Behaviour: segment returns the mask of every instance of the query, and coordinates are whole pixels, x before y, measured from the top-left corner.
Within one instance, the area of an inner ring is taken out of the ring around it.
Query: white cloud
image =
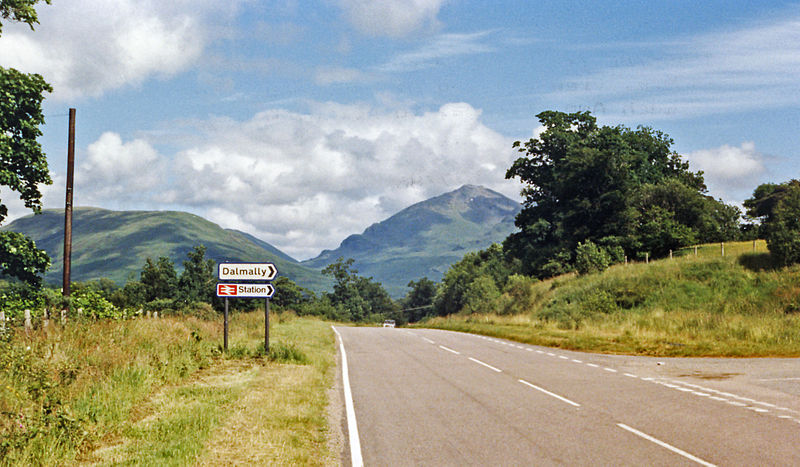
[[[358,30],[366,34],[374,36],[403,37],[425,28],[434,28],[438,26],[437,16],[445,0],[339,0],[339,3],[345,12],[348,19]]]
[[[555,101],[566,101],[581,105],[599,103],[608,118],[621,119],[633,116],[650,119],[661,118],[679,118],[769,108],[777,108],[800,103],[800,82],[797,78],[797,71],[800,67],[800,17],[796,16],[732,31],[704,34],[679,42],[667,42],[655,47],[662,58],[655,58],[642,64],[607,68],[592,74],[565,80],[561,90],[547,96]]]
[[[482,42],[492,31],[483,31],[478,33],[460,34],[451,33],[438,35],[429,43],[414,51],[401,54],[376,69],[382,72],[405,72],[414,71],[430,67],[439,60],[457,56],[470,55],[474,54],[492,52],[494,48]]]
[[[89,146],[84,160],[76,164],[75,177],[75,205],[83,205],[124,208],[154,200],[164,199],[162,192],[166,183],[165,170],[165,161],[150,144],[143,140],[138,139],[125,143],[117,133],[107,132]]]
[[[140,83],[150,77],[168,77],[185,70],[198,60],[212,33],[207,24],[211,15],[225,15],[234,10],[237,3],[222,5],[210,0],[161,2],[154,0],[72,0],[40,6],[38,10],[40,24],[31,32],[27,25],[5,24],[0,44],[0,61],[3,65],[41,74],[54,86],[53,98],[61,100],[72,99],[83,96],[98,96],[109,90]]]
[[[325,248],[335,248],[346,236],[355,233],[411,204],[459,187],[467,183],[484,185],[516,198],[519,189],[518,182],[504,180],[505,171],[516,156],[509,141],[480,122],[480,111],[464,103],[446,104],[436,111],[416,114],[405,111],[377,111],[367,106],[317,103],[308,114],[269,109],[242,123],[225,117],[202,123],[203,138],[177,154],[171,172],[175,178],[175,202],[210,216],[222,225],[243,228],[298,258],[312,257]]]
[[[741,201],[750,194],[759,183],[767,172],[764,155],[757,151],[754,142],[744,142],[738,147],[726,145],[717,148],[698,150],[685,155],[693,171],[702,170],[711,194],[729,201]]]

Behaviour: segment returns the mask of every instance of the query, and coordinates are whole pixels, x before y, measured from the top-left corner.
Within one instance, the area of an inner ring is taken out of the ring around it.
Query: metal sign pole
[[[227,352],[228,348],[228,328],[229,306],[229,301],[227,297],[225,298],[224,321],[224,351]]]
[[[265,301],[265,355],[269,356],[269,298],[266,298]]]

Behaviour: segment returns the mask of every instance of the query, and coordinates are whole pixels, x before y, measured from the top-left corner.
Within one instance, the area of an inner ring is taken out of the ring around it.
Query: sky
[[[519,201],[520,181],[505,179],[505,172],[519,155],[512,147],[514,140],[526,141],[542,130],[535,115],[546,110],[591,111],[602,125],[648,126],[668,134],[693,171],[703,170],[710,195],[740,206],[759,184],[799,178],[800,158],[800,3],[775,1],[613,1],[323,0],[289,1],[225,0],[55,0],[38,6],[40,24],[34,29],[4,21],[0,45],[0,65],[43,75],[55,90],[44,101],[43,146],[55,184],[43,187],[45,208],[64,208],[68,108],[76,108],[75,205],[121,210],[177,210],[195,213],[223,226],[251,233],[299,260],[310,258],[412,204],[468,184],[483,185]],[[30,213],[5,189],[0,195],[10,208],[9,220]]]

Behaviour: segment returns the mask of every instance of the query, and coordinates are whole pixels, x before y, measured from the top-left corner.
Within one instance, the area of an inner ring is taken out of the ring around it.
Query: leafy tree
[[[215,269],[216,263],[211,259],[205,260],[206,247],[202,245],[198,245],[193,248],[193,250],[187,253],[188,260],[183,262],[184,269],[178,280],[178,297],[186,303],[200,302],[211,303],[215,295],[215,290],[216,278]]]
[[[494,244],[485,250],[466,254],[460,261],[450,266],[438,288],[434,300],[434,311],[436,315],[442,316],[457,313],[463,310],[474,311],[482,307],[482,303],[476,303],[483,300],[479,292],[483,291],[496,296],[504,287],[509,277],[520,270],[520,265],[517,260],[508,258],[500,245]]]
[[[143,285],[144,289],[145,300],[148,302],[161,299],[170,299],[175,297],[178,283],[178,278],[172,262],[169,258],[161,256],[155,263],[151,258],[147,258],[141,273],[139,282]]]
[[[285,308],[299,307],[312,299],[313,295],[311,291],[300,286],[290,279],[284,276],[278,276],[273,283],[275,289],[275,293],[272,299],[272,303],[281,308]]]
[[[329,300],[333,306],[341,308],[350,320],[358,322],[372,319],[375,315],[388,316],[394,316],[397,309],[388,294],[380,283],[374,282],[369,278],[358,276],[357,270],[352,267],[354,262],[352,258],[346,259],[340,258],[322,270],[323,274],[333,277],[335,281],[333,288],[333,293],[328,294]]]
[[[39,126],[45,122],[41,107],[44,92],[53,92],[51,88],[39,74],[25,74],[14,69],[0,68],[0,164],[0,184],[18,192],[25,205],[36,213],[41,211],[41,195],[38,184],[52,184],[45,157],[37,138],[42,134]],[[33,242],[10,232],[0,232],[0,258],[5,258],[0,264],[0,274],[8,275],[38,286],[41,281],[40,277],[49,266],[49,259],[43,251],[37,249]],[[38,21],[34,5],[40,0],[0,0],[0,16],[5,19],[27,23],[32,28]],[[8,216],[7,206],[0,200],[0,224]]]
[[[426,277],[422,277],[419,281],[411,281],[407,284],[410,289],[406,296],[402,301],[401,305],[404,310],[404,317],[407,322],[416,322],[428,315],[433,313],[432,307],[436,292],[436,283]]]
[[[38,16],[34,6],[42,0],[0,0],[0,15],[4,20],[9,19],[28,24],[33,30],[33,24],[38,24]],[[50,4],[52,0],[43,0],[46,4]],[[2,23],[0,23],[0,32],[2,32]]]
[[[778,264],[787,265],[800,263],[800,183],[796,179],[780,184],[763,184],[756,189],[752,198],[746,200],[744,204],[750,216],[761,220],[762,224],[761,232],[765,235],[770,253]]]
[[[8,231],[0,231],[0,272],[5,275],[13,277],[34,286],[39,286],[41,282],[41,276],[50,265],[50,257],[42,250],[37,249],[33,240],[19,233]]]
[[[504,243],[505,249],[524,264],[526,273],[545,276],[570,270],[574,265],[577,242],[591,241],[609,251],[621,250],[631,255],[642,249],[660,254],[716,232],[737,232],[738,215],[731,223],[730,214],[736,214],[705,195],[706,188],[701,173],[693,173],[680,155],[671,150],[672,140],[662,132],[643,127],[632,130],[623,126],[598,126],[595,118],[588,112],[567,113],[548,111],[536,115],[547,130],[539,136],[524,143],[517,141],[513,146],[525,155],[517,159],[506,173],[507,178],[518,177],[525,186],[522,191],[525,201],[515,223],[521,230],[511,235]],[[680,195],[681,203],[673,199],[672,195]],[[666,226],[652,221],[655,216]]]

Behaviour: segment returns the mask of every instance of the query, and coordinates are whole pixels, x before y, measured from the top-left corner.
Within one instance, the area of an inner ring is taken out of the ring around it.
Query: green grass
[[[751,242],[725,244],[725,254],[722,258],[720,244],[700,246],[696,257],[692,248],[682,251],[673,259],[614,266],[603,273],[584,276],[569,275],[541,282],[519,279],[492,305],[496,313],[481,315],[459,315],[428,320],[424,326],[472,332],[537,344],[589,351],[650,355],[699,356],[800,356],[800,267],[776,268],[771,264],[763,242],[757,242],[755,254]]]
[[[122,321],[78,322],[36,330],[29,336],[20,331],[0,343],[0,465],[58,465],[84,463],[146,465],[176,465],[268,462],[282,464],[335,465],[337,454],[327,448],[326,392],[331,383],[335,356],[333,334],[328,323],[286,314],[272,316],[270,355],[263,355],[263,313],[235,313],[230,318],[230,345],[241,351],[222,354],[222,319],[207,321],[189,317]],[[222,459],[214,457],[235,439],[237,443],[250,443]],[[241,435],[248,430],[254,430],[249,437]],[[253,460],[253,454],[269,456]]]

